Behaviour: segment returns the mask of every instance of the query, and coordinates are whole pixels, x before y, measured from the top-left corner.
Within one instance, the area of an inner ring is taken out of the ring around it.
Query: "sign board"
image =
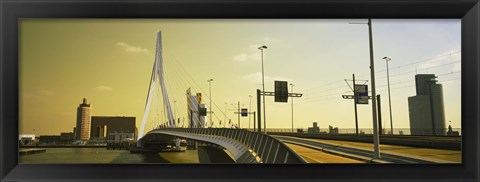
[[[206,116],[207,114],[207,108],[199,108],[199,112],[200,116]]]
[[[241,116],[244,117],[248,116],[248,110],[247,109],[243,109],[242,107],[241,112]]]
[[[356,84],[354,88],[355,90],[355,99],[357,104],[368,104],[369,97],[368,96],[368,85],[358,85]]]
[[[287,102],[288,100],[288,85],[287,81],[275,81],[275,102]]]

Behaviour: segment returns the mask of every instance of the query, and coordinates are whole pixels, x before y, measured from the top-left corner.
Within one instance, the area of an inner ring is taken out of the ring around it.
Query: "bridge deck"
[[[404,146],[390,145],[380,144],[380,150],[386,161],[390,157],[401,156],[404,158],[409,158],[412,160],[406,163],[408,163],[416,161],[422,163],[422,161],[434,163],[461,163],[461,151],[440,149],[423,148]],[[358,142],[346,141],[332,140],[320,139],[314,139],[293,137],[281,136],[275,136],[278,138],[285,141],[290,141],[303,143],[320,147],[325,146],[330,146],[334,148],[352,149],[358,151],[366,151],[373,154],[373,144],[371,143]]]
[[[162,136],[176,137],[195,141],[224,148],[232,154],[236,162],[241,163],[305,163],[305,160],[282,142],[272,136],[262,133],[252,132],[241,129],[215,128],[159,128],[149,132],[137,142],[137,146],[140,148],[149,144],[145,141],[156,142],[152,139],[162,140]],[[143,140],[149,138],[153,140]]]
[[[362,161],[349,158],[331,154],[305,147],[299,145],[291,144],[287,144],[287,146],[291,148],[293,150],[309,163],[366,163]]]

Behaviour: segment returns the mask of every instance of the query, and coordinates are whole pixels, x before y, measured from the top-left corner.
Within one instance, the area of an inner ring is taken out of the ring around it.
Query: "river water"
[[[184,152],[164,152],[156,154],[132,154],[127,150],[108,150],[105,148],[46,148],[46,152],[19,156],[19,163],[28,164],[102,164],[109,163],[107,164],[116,163],[121,164],[144,163],[199,163],[197,150],[187,150]]]

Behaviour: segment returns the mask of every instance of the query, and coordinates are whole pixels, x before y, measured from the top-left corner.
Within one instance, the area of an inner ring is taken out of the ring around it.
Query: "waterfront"
[[[185,152],[166,152],[151,154],[132,154],[127,150],[108,150],[105,148],[47,148],[46,152],[42,153],[19,156],[19,163],[24,164],[66,164],[64,163],[73,164],[93,164],[97,163],[102,164],[108,163],[109,164],[121,164],[144,163],[199,163],[197,150],[185,150]]]
[[[461,161],[460,75],[461,71],[460,31],[459,20],[444,28],[457,28],[447,34],[457,33],[456,40],[442,43],[448,48],[427,44],[413,49],[409,46],[398,48],[393,51],[379,50],[385,57],[387,74],[380,73],[376,87],[374,73],[384,71],[382,64],[378,71],[374,70],[373,44],[370,40],[370,70],[365,69],[368,62],[359,63],[356,59],[367,60],[364,41],[351,41],[366,36],[364,31],[341,32],[337,39],[329,33],[352,26],[350,19],[336,22],[302,22],[303,30],[319,28],[328,32],[289,30],[290,25],[277,22],[271,25],[286,31],[280,34],[285,44],[263,40],[250,36],[271,32],[254,24],[247,26],[244,22],[237,25],[242,29],[248,27],[256,32],[238,34],[243,40],[225,39],[221,42],[239,42],[218,52],[218,43],[211,44],[220,34],[230,38],[232,24],[227,25],[225,31],[199,35],[197,31],[180,33],[172,30],[178,27],[167,22],[158,22],[165,30],[151,29],[142,30],[143,38],[137,37],[138,33],[111,31],[112,27],[107,23],[104,31],[84,33],[82,28],[100,30],[95,22],[83,24],[69,31],[71,25],[54,22],[44,27],[35,22],[24,22],[22,37],[44,37],[51,49],[37,50],[36,39],[26,39],[21,52],[30,52],[22,60],[20,106],[19,145],[58,149],[21,151],[20,163],[96,163],[101,164],[146,163],[213,163],[217,161],[245,163],[304,163],[303,156],[317,162],[350,161],[334,155],[348,156],[370,162],[386,154],[382,162],[403,163],[452,163],[444,158]],[[102,149],[87,149],[93,145],[129,148],[129,143],[137,141],[138,147],[134,147],[134,152],[148,152],[178,146],[178,139],[193,141],[203,146],[198,150],[180,153],[131,154],[127,151],[110,151]],[[388,47],[391,40],[380,37],[401,37],[400,41],[411,40],[410,45],[417,45],[417,39],[390,34],[391,28],[384,28],[386,34],[378,33],[379,47]],[[65,41],[57,42],[58,35],[32,30],[41,29],[49,30],[53,27],[66,30],[63,36],[76,44],[64,47]],[[105,41],[97,46],[94,53],[76,40],[90,40],[92,36]],[[47,50],[61,50],[67,48],[64,52],[73,53],[66,57],[44,57]],[[382,87],[388,87],[388,104],[389,117],[382,118],[381,97],[385,101],[387,90]],[[394,110],[391,103],[389,66],[390,55],[392,60]],[[290,52],[315,59],[293,64]],[[176,57],[171,51],[164,56],[163,47],[184,53],[190,50],[203,50]],[[342,55],[356,55],[352,57],[340,57],[335,51],[317,52],[323,46],[342,51]],[[198,69],[198,59],[203,55],[216,55],[204,60],[209,66]],[[337,65],[314,61],[319,59],[345,60]],[[174,42],[190,41],[191,47],[177,49]],[[275,103],[266,109],[266,96],[275,96]],[[431,51],[411,54],[422,47],[432,47]],[[298,155],[282,142],[296,145]],[[269,71],[264,75],[264,50]],[[242,63],[248,61],[261,61],[261,76],[258,64]],[[78,75],[84,75],[84,67],[92,68],[80,81]],[[222,148],[229,150],[235,157],[223,155]],[[411,31],[418,31],[419,23],[412,23]],[[66,84],[61,80],[74,80],[75,87]],[[207,24],[221,27],[226,25],[206,21]],[[256,92],[256,107],[252,108],[252,99]],[[436,160],[424,160],[426,155],[436,157]],[[383,25],[392,23],[378,21],[380,30]],[[369,96],[373,110],[362,106],[369,104]],[[337,44],[332,46],[323,43],[327,40]],[[372,20],[368,19],[368,28],[372,29]],[[113,23],[117,26],[133,27],[130,25]],[[435,28],[428,31],[428,35],[440,29]],[[291,35],[305,35],[305,40]],[[285,103],[291,103],[291,110],[285,107]],[[154,62],[136,61],[131,59],[150,60]],[[261,79],[263,90],[257,89]],[[236,82],[235,88],[231,87],[231,80]],[[353,101],[354,113],[350,103],[346,99]],[[205,70],[215,74],[206,76]],[[191,26],[204,30],[210,28]],[[435,41],[445,36],[439,34]],[[386,149],[385,144],[395,146]],[[388,153],[396,149],[398,154]],[[351,73],[353,80],[346,79]],[[296,100],[294,119],[294,96]],[[422,155],[420,159],[412,154]],[[372,32],[367,36],[372,40]],[[318,111],[325,113],[319,117]],[[248,115],[248,128],[245,122]],[[325,140],[337,140],[339,143]],[[351,65],[345,70],[344,65]],[[143,24],[149,27],[154,24]],[[231,120],[238,117],[237,122]]]

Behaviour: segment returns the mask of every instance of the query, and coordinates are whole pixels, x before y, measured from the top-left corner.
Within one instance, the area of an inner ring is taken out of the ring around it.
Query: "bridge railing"
[[[162,130],[189,133],[203,135],[208,135],[224,137],[226,138],[235,140],[246,146],[254,155],[258,156],[263,163],[307,163],[299,155],[287,146],[282,142],[275,138],[269,135],[262,133],[254,132],[243,129],[219,128],[162,128]]]
[[[433,131],[430,129],[422,129],[400,128],[393,128],[393,135],[410,135],[433,136],[462,136],[461,128],[452,128],[452,132],[449,132],[449,128],[436,129],[435,131],[436,135],[433,135]],[[320,128],[315,132],[310,133],[329,134],[356,134],[356,128],[340,128],[331,130],[327,128]],[[293,129],[289,128],[268,128],[266,132],[274,132],[291,133]],[[373,129],[369,128],[358,128],[359,134],[373,134]],[[309,128],[294,128],[293,133],[309,133]],[[382,131],[383,134],[391,134],[390,128],[384,128]],[[252,131],[255,129],[249,128],[246,130]]]

